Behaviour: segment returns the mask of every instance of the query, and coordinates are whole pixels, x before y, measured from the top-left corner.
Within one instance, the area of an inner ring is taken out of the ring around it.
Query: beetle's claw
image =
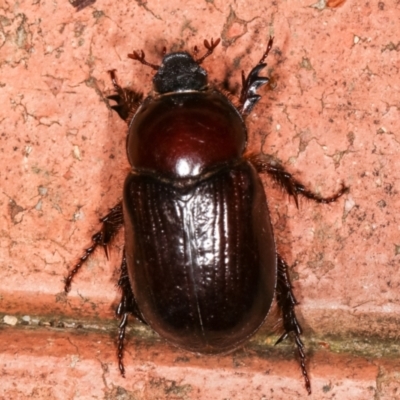
[[[277,345],[287,338],[288,334],[289,333],[285,331],[276,342],[275,345],[275,346]]]
[[[125,369],[121,359],[119,362],[119,369],[122,377],[125,378]]]
[[[103,244],[103,248],[105,253],[106,258],[107,258],[108,261],[109,259],[109,255],[108,246],[105,244]]]

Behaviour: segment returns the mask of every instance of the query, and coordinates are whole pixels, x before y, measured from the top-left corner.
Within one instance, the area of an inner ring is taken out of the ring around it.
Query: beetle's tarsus
[[[263,55],[258,64],[263,64],[266,59],[267,58],[269,53],[273,46],[273,43],[274,37],[272,36],[271,35],[267,45],[267,48]]]
[[[293,293],[288,272],[288,266],[281,256],[278,253],[278,268],[277,291],[277,299],[278,305],[282,313],[284,332],[275,344],[277,344],[283,341],[291,332],[294,336],[300,360],[300,365],[305,382],[306,389],[310,395],[311,393],[311,386],[306,367],[306,357],[304,351],[304,345],[300,337],[302,330],[296,316],[294,308],[297,302]]]
[[[117,351],[118,351],[117,355],[118,357],[119,369],[122,377],[125,377],[125,370],[123,362],[124,348],[124,344],[125,332],[128,321],[128,313],[126,312],[122,314],[121,320],[119,325],[118,342]]]
[[[67,294],[70,291],[71,285],[73,278],[78,272],[82,266],[87,260],[92,253],[94,252],[98,245],[102,243],[103,236],[101,230],[94,235],[92,237],[93,245],[85,250],[85,252],[83,256],[81,256],[80,260],[74,267],[70,272],[66,279],[65,280],[65,284],[64,289]]]
[[[146,323],[140,311],[130,285],[125,253],[125,248],[124,250],[120,270],[120,277],[118,281],[118,287],[121,288],[122,293],[121,300],[116,309],[116,315],[121,318],[119,326],[118,341],[117,347],[118,351],[119,369],[123,377],[125,377],[125,369],[123,363],[124,345],[125,331],[128,324],[128,315],[130,313],[146,325]]]
[[[277,162],[266,156],[250,156],[249,159],[256,168],[258,172],[269,174],[275,182],[285,190],[289,196],[293,197],[297,208],[299,208],[299,195],[300,195],[306,198],[322,204],[328,204],[334,202],[344,194],[348,192],[349,188],[342,183],[340,189],[334,194],[332,196],[324,197],[311,191],[306,189],[305,186],[298,181]]]
[[[121,317],[125,314],[131,313],[135,317],[141,321],[142,323],[147,324],[142,315],[140,311],[130,285],[126,259],[125,250],[123,251],[123,257],[120,269],[120,277],[117,285],[121,289],[122,293],[121,300],[117,308],[116,313],[117,317]]]
[[[107,215],[99,221],[102,222],[102,226],[101,230],[95,233],[92,237],[93,245],[85,250],[79,261],[69,273],[69,274],[65,280],[65,284],[64,289],[67,294],[70,290],[72,281],[74,277],[78,272],[82,266],[94,252],[99,245],[103,246],[103,247],[106,252],[107,259],[108,255],[107,247],[110,243],[113,238],[122,226],[123,222],[122,203],[118,203],[115,207],[113,207]]]

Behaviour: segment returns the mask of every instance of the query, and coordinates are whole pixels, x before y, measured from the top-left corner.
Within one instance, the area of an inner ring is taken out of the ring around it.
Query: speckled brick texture
[[[99,0],[77,13],[67,0],[49,1],[0,1],[0,213],[0,312],[3,319],[0,331],[0,399],[296,399],[308,397],[290,343],[271,350],[270,322],[250,345],[230,355],[218,357],[199,357],[172,348],[133,323],[126,357],[127,379],[119,378],[113,340],[117,326],[112,313],[120,295],[116,289],[122,242],[120,236],[112,246],[109,263],[99,251],[79,274],[68,297],[63,294],[63,279],[99,226],[97,221],[120,199],[123,180],[129,168],[125,154],[126,126],[110,109],[105,97],[113,92],[107,70],[116,69],[121,85],[149,92],[153,71],[127,58],[129,51],[144,49],[149,62],[159,63],[164,45],[169,51],[190,50],[205,39],[221,38],[222,43],[204,64],[213,82],[227,81],[234,92],[239,90],[241,69],[248,71],[259,61],[270,35],[276,36],[267,69],[277,87],[260,89],[263,98],[248,119],[250,152],[273,154],[301,181],[314,191],[329,196],[344,182],[351,191],[331,206],[302,201],[299,211],[275,185],[264,178],[278,248],[289,264],[306,344],[314,399],[400,399],[399,327],[400,323],[400,219],[399,215],[400,141],[400,3],[394,0],[372,2],[300,0],[295,2],[201,1],[172,0],[168,2]]]
[[[114,366],[115,353],[109,336],[96,333],[84,334],[57,331],[37,332],[11,332],[7,329],[0,332],[0,348],[2,356],[2,398],[13,399],[25,398],[44,399],[155,399],[163,400],[206,399],[257,399],[280,400],[306,398],[299,387],[298,369],[292,359],[269,353],[267,358],[259,356],[251,351],[237,351],[233,356],[208,357],[185,354],[159,341],[148,344],[133,339],[128,349],[129,359],[127,366],[130,376],[124,380]],[[397,377],[393,372],[394,363],[386,360],[375,363],[360,357],[343,356],[322,351],[314,354],[312,362],[315,399],[347,398],[357,400],[372,399],[376,390],[376,377],[384,373],[386,380],[379,380],[381,399],[388,399]],[[6,339],[13,334],[12,344]]]

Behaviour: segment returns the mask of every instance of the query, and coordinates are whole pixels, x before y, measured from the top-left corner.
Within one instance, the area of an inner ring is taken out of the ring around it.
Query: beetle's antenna
[[[195,60],[197,64],[199,64],[200,65],[206,58],[212,54],[214,50],[220,42],[222,40],[219,38],[214,42],[212,38],[211,40],[211,44],[206,40],[204,40],[204,46],[206,47],[207,51],[203,56]],[[195,54],[197,55],[198,50],[196,45],[195,50]]]
[[[129,59],[130,58],[138,61],[142,64],[148,66],[155,70],[157,70],[161,67],[158,65],[157,65],[150,63],[145,60],[145,54],[143,50],[142,49],[140,55],[135,51],[132,52],[134,53],[128,54]]]

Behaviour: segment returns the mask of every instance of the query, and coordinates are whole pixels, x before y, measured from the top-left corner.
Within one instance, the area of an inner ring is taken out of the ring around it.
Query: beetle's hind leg
[[[299,207],[298,198],[299,195],[319,203],[327,204],[334,202],[344,194],[348,192],[349,188],[342,184],[340,189],[334,194],[328,197],[323,197],[308,190],[278,163],[266,156],[252,156],[247,157],[259,173],[267,172],[275,182],[279,184],[288,194],[294,198],[297,207]]]
[[[115,236],[122,226],[123,222],[122,204],[121,202],[114,206],[106,216],[100,219],[102,223],[101,229],[92,236],[93,245],[85,250],[84,254],[79,261],[70,272],[68,276],[65,280],[65,286],[64,288],[65,292],[69,292],[73,278],[78,272],[82,266],[88,259],[90,255],[94,252],[99,245],[103,247],[103,248],[108,258],[108,252],[107,247]]]
[[[284,340],[292,332],[297,346],[301,368],[305,383],[306,388],[309,394],[311,394],[311,387],[305,363],[306,359],[304,351],[304,345],[300,337],[302,330],[295,313],[294,307],[298,304],[293,293],[288,272],[288,266],[281,256],[278,253],[278,269],[277,292],[277,302],[282,314],[284,332],[275,344],[277,344]]]
[[[120,272],[120,278],[117,285],[121,288],[122,293],[121,300],[116,310],[116,314],[120,319],[118,339],[118,356],[119,368],[122,376],[125,377],[125,369],[123,363],[124,344],[125,332],[128,321],[128,316],[130,312],[132,314],[142,322],[146,324],[139,309],[130,285],[127,267],[125,251],[124,249]]]

